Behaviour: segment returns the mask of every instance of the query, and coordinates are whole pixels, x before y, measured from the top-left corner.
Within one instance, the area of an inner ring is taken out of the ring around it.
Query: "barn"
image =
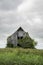
[[[13,44],[14,47],[18,46],[18,39],[21,39],[27,36],[30,36],[27,34],[28,33],[24,31],[22,27],[19,27],[16,32],[15,32],[10,36],[7,38],[7,44]]]

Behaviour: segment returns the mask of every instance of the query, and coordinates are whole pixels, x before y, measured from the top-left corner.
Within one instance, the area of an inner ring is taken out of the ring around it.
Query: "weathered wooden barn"
[[[15,32],[10,36],[7,38],[7,43],[9,44],[13,44],[13,45],[15,48],[18,44],[18,39],[21,39],[25,37],[26,36],[30,36],[26,33],[28,32],[26,32],[21,28],[23,27],[19,27],[16,32]]]

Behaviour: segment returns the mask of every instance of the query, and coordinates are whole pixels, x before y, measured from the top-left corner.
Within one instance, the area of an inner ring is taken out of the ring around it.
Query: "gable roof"
[[[21,30],[25,32],[22,27],[19,27],[12,35],[16,33],[17,31]]]
[[[22,28],[23,27],[19,27],[17,31],[21,30],[24,31]]]

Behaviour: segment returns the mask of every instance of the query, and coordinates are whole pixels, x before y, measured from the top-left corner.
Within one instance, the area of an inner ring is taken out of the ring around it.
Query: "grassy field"
[[[8,48],[4,49],[0,49],[0,65],[43,65],[43,50],[39,50],[29,49],[15,48],[11,49],[13,48]]]

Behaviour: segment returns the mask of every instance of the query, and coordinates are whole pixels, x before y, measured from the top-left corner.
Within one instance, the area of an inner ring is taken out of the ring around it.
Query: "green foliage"
[[[22,47],[23,48],[35,48],[36,43],[37,44],[34,40],[29,37],[26,36],[26,37],[22,39],[18,39],[18,46]]]
[[[7,43],[7,47],[12,48],[15,46],[11,43]]]
[[[8,48],[6,49],[0,49],[0,65],[43,65],[43,50],[38,50],[34,49],[36,50],[32,49],[28,49],[16,48],[11,49],[13,48]]]
[[[31,38],[30,37],[27,32],[26,34],[27,36],[21,39],[18,39],[18,43],[17,47],[28,48],[35,48],[36,44],[38,43],[36,42]],[[8,41],[7,42],[7,47],[12,48],[14,48],[14,45],[12,44],[12,40]],[[10,38],[10,37],[9,36],[9,38]],[[7,40],[8,40],[8,39],[7,38]],[[15,47],[16,47],[16,46],[15,45]]]

